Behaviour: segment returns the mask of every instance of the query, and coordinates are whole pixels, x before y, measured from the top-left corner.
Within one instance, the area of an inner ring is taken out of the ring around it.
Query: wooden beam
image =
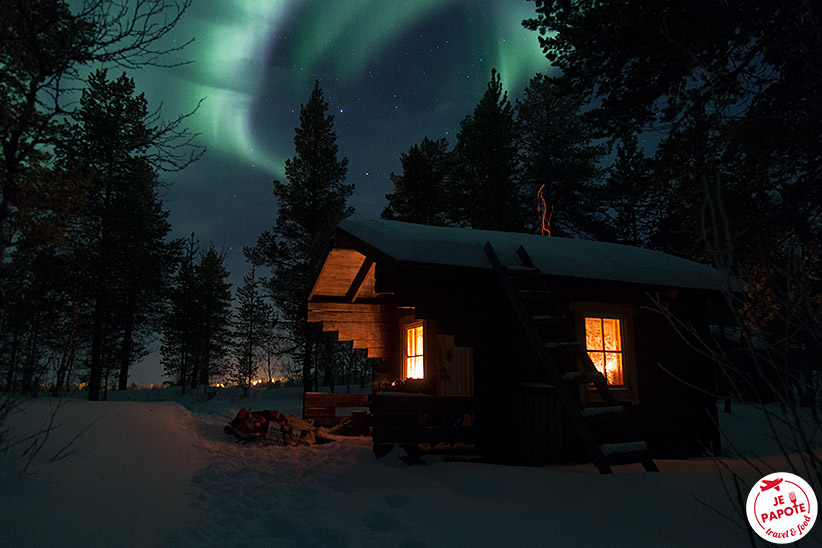
[[[346,301],[353,303],[360,292],[362,285],[374,263],[372,259],[365,257],[360,267],[345,296]]]
[[[328,312],[309,310],[308,317],[308,322],[339,322],[344,323],[351,322],[355,323],[366,322],[384,322],[388,321],[388,316],[374,312],[346,312],[332,311]]]
[[[384,347],[369,347],[367,350],[367,358],[388,358],[390,354],[388,348]]]

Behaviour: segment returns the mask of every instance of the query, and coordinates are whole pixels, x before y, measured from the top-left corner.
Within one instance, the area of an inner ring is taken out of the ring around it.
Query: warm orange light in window
[[[620,320],[611,318],[601,318],[585,317],[586,347],[588,354],[598,371],[603,374],[610,385],[623,385],[623,352],[621,340]]]
[[[423,337],[423,324],[417,324],[406,328],[406,378],[420,379],[424,378]]]

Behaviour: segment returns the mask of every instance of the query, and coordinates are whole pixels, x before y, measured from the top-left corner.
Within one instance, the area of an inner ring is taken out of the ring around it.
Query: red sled
[[[253,412],[249,409],[241,409],[236,416],[229,424],[224,427],[224,431],[228,434],[232,434],[236,436],[241,440],[247,442],[256,440],[266,438],[272,429],[272,425],[276,425],[275,429],[281,434],[287,427],[287,418],[276,410],[264,410]]]

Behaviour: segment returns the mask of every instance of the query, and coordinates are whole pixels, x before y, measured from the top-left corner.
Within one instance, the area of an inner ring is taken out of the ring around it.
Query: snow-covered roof
[[[483,250],[485,243],[490,241],[504,265],[521,265],[515,253],[520,245],[524,247],[538,268],[546,275],[616,281],[669,287],[719,290],[722,286],[722,274],[714,268],[657,251],[623,245],[592,241],[527,234],[445,227],[435,227],[387,220],[358,218],[354,217],[341,222],[338,229],[355,241],[365,244],[363,252],[370,248],[399,263],[415,263],[486,269],[491,266]]]

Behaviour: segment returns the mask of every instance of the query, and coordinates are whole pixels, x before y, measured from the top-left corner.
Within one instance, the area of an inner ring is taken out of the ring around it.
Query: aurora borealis
[[[452,144],[461,119],[471,112],[482,94],[493,66],[499,70],[512,96],[516,96],[533,73],[547,70],[548,64],[539,49],[536,35],[522,28],[520,20],[533,14],[534,5],[524,0],[418,0],[405,2],[356,0],[324,2],[301,0],[247,0],[217,1],[196,0],[174,32],[174,41],[195,40],[174,59],[191,63],[172,69],[148,69],[133,75],[153,106],[162,103],[165,116],[190,111],[201,97],[206,100],[189,122],[191,129],[201,134],[197,141],[209,148],[204,157],[185,171],[165,177],[170,184],[165,198],[178,236],[195,231],[200,241],[227,247],[233,278],[243,275],[241,247],[252,244],[260,232],[274,223],[275,205],[271,192],[271,179],[283,176],[283,162],[294,153],[292,141],[300,104],[306,100],[315,79],[320,81],[335,121],[341,155],[349,157],[348,181],[356,185],[353,203],[361,215],[376,216],[385,205],[384,193],[391,191],[389,172],[399,170],[399,155],[427,135],[432,138],[447,137]]]

